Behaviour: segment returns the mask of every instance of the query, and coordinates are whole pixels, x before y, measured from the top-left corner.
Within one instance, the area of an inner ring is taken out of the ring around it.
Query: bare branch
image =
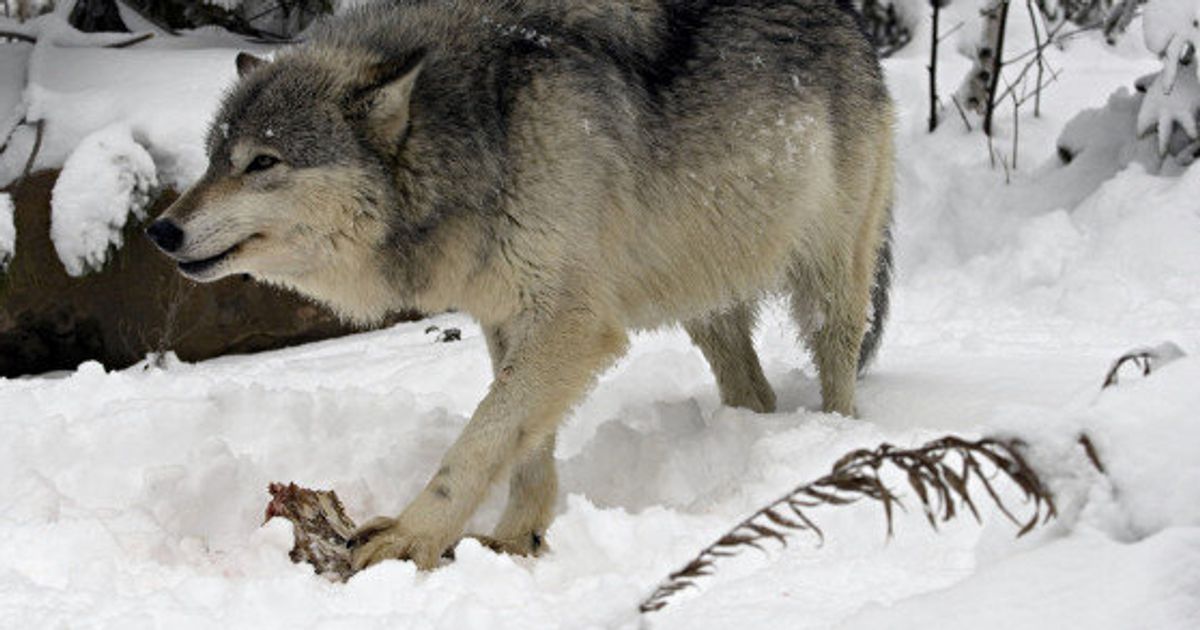
[[[154,37],[154,32],[146,32],[127,40],[107,45],[106,48],[119,49],[133,46],[148,40]]]
[[[103,48],[118,49],[128,47],[138,44],[150,39],[154,36],[154,32],[147,32],[135,36],[130,39],[104,45]],[[24,42],[36,44],[38,40],[36,36],[25,33],[13,31],[4,31],[0,30],[0,38],[6,38],[15,39]]]
[[[958,31],[962,29],[965,23],[961,21],[945,32],[941,34],[941,36],[937,39],[938,43],[947,39]]]
[[[35,37],[25,33],[13,31],[0,30],[0,38],[6,38],[29,43],[36,43],[37,39]]]
[[[36,132],[34,143],[30,154],[24,167],[21,179],[22,184],[31,175],[44,138],[45,119],[37,121],[34,125]]]
[[[968,133],[974,130],[970,123],[965,111],[958,100],[957,95],[952,95],[951,99],[957,110],[965,126]]]

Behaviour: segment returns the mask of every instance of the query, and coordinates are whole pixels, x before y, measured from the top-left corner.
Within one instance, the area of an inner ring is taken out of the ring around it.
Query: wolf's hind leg
[[[511,473],[508,504],[492,535],[495,544],[503,551],[523,555],[535,554],[543,550],[546,530],[552,521],[557,492],[557,476],[554,456],[555,438],[552,434],[542,445],[531,450],[522,461],[515,464]]]
[[[813,355],[821,385],[823,410],[850,417],[856,414],[854,401],[860,349],[867,324],[867,306],[870,300],[870,282],[852,271],[852,265],[834,262],[825,265],[797,264],[790,275],[792,294],[791,304],[793,316]]]
[[[756,352],[753,346],[752,333],[755,317],[754,307],[743,302],[726,311],[712,313],[704,317],[686,322],[684,327],[694,343],[698,346],[713,370],[723,404],[733,407],[747,408],[760,413],[774,412],[776,403],[775,394],[764,375]]]

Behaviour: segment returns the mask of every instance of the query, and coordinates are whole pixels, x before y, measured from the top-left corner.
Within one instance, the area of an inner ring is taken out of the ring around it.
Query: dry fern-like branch
[[[828,475],[799,487],[745,519],[669,577],[639,607],[644,614],[665,608],[673,594],[695,585],[698,579],[713,574],[718,559],[739,554],[748,547],[764,550],[762,543],[771,539],[786,546],[788,535],[807,530],[823,540],[823,531],[805,511],[820,506],[853,504],[865,498],[880,502],[884,509],[888,535],[892,534],[894,507],[903,507],[899,496],[882,481],[880,471],[888,463],[906,474],[909,485],[917,496],[930,525],[936,529],[939,521],[948,521],[959,513],[959,505],[965,506],[978,522],[980,514],[970,493],[970,482],[978,481],[1007,518],[1020,526],[1019,537],[1057,515],[1053,499],[1048,490],[1018,452],[1019,443],[987,438],[973,442],[949,435],[914,449],[898,449],[887,443],[873,450],[862,449],[851,452],[837,461]],[[1014,515],[1002,501],[994,485],[997,474],[1003,475],[1023,491],[1025,501],[1033,505],[1033,514],[1025,521]]]
[[[1165,342],[1153,348],[1141,348],[1129,351],[1114,362],[1105,378],[1102,389],[1117,385],[1121,368],[1130,363],[1140,368],[1143,376],[1149,376],[1153,370],[1187,355],[1177,344],[1170,342]]]

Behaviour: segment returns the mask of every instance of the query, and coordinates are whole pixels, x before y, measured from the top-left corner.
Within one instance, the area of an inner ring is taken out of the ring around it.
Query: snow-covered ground
[[[720,407],[705,361],[677,329],[642,335],[563,427],[558,448],[562,497],[547,556],[534,560],[497,556],[468,541],[459,546],[456,562],[424,575],[402,562],[386,562],[336,586],[289,562],[290,525],[262,522],[269,481],[336,489],[355,518],[398,511],[422,486],[488,386],[489,368],[480,331],[462,316],[441,316],[433,323],[463,328],[462,342],[436,343],[425,322],[269,354],[109,373],[90,363],[71,373],[0,382],[0,627],[171,627],[666,628],[1192,628],[1200,613],[1200,358],[1183,358],[1144,379],[1128,373],[1117,388],[1099,390],[1110,361],[1131,347],[1171,340],[1195,357],[1200,345],[1200,169],[1161,177],[1099,145],[1064,167],[1054,151],[1059,131],[1080,108],[1103,106],[1111,92],[1160,67],[1136,40],[1111,49],[1084,37],[1052,57],[1064,74],[1045,94],[1043,118],[1021,120],[1019,169],[1010,176],[991,166],[982,135],[966,133],[952,109],[937,135],[925,135],[925,50],[919,42],[886,65],[901,110],[896,305],[878,364],[861,383],[858,420],[821,414],[812,366],[779,308],[768,308],[758,338],[765,370],[779,394],[781,412],[765,416]],[[967,519],[932,532],[917,509],[899,516],[890,541],[878,505],[815,511],[827,536],[822,547],[801,535],[787,548],[741,555],[659,613],[639,617],[636,605],[668,574],[744,516],[798,484],[824,474],[844,452],[885,442],[913,446],[950,432],[964,435],[1017,434],[1031,445],[1030,457],[1057,494],[1061,518],[1023,538],[989,505],[980,526]],[[942,83],[950,92],[970,64],[948,53],[941,64]],[[1108,471],[1098,475],[1074,441],[1081,430],[1089,433]],[[486,531],[503,506],[497,494],[480,511],[472,530]],[[1012,129],[1006,120],[995,145],[1008,153]]]

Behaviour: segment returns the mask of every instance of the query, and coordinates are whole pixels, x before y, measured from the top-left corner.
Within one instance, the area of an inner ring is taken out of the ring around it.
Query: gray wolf
[[[769,413],[776,402],[751,343],[757,303],[767,294],[785,293],[818,369],[824,410],[851,416],[857,372],[875,351],[887,305],[889,210],[893,192],[892,109],[878,61],[845,0],[412,0],[335,17],[270,62],[239,56],[240,81],[225,99],[208,137],[209,169],[147,232],[188,277],[203,282],[238,273],[298,290],[357,322],[375,322],[391,309],[464,310],[480,322],[491,358],[495,381],[426,487],[399,516],[365,526],[354,554],[359,567],[387,558],[408,558],[428,569],[457,538],[491,484],[507,473],[511,498],[491,540],[507,550],[530,554],[540,549],[557,493],[553,454],[557,424],[626,349],[628,332],[680,322],[711,364],[723,403]]]

